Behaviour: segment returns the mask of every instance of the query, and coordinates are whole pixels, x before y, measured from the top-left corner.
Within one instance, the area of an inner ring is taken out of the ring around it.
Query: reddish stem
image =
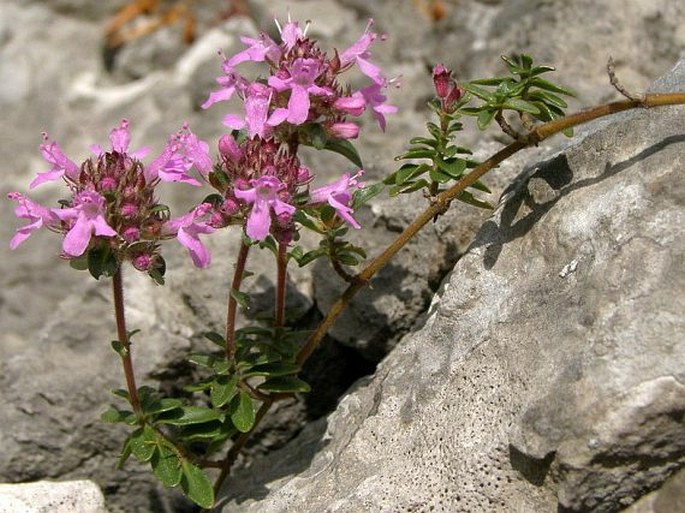
[[[275,314],[275,326],[279,328],[283,327],[285,323],[285,298],[287,271],[287,265],[288,261],[287,256],[287,245],[279,242],[277,258],[277,280],[276,291]]]
[[[122,361],[130,402],[135,413],[140,415],[141,411],[141,407],[136,385],[131,352],[131,345],[126,327],[125,316],[123,293],[123,280],[121,266],[113,276],[112,283],[115,317],[117,328],[118,340],[122,344],[123,350],[120,354]]]
[[[234,296],[234,292],[240,292],[240,288],[244,275],[246,262],[249,251],[249,246],[242,241],[235,267],[234,275],[229,295],[227,311],[226,330],[225,336],[226,342],[226,356],[229,361],[234,360],[236,350],[235,333],[235,323],[237,308],[237,301]]]

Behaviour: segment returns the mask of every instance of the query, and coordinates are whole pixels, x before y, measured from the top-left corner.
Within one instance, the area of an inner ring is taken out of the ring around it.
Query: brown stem
[[[120,266],[113,276],[112,285],[115,316],[118,339],[121,344],[123,349],[120,354],[122,361],[130,402],[135,413],[138,415],[142,412],[136,385],[131,352],[131,345],[126,327],[123,293],[123,285],[122,270]]]
[[[285,295],[286,289],[287,267],[288,262],[287,253],[287,244],[283,243],[279,243],[278,247],[277,262],[277,279],[275,305],[275,327],[280,328],[284,326],[285,322]]]
[[[236,351],[235,332],[235,324],[237,308],[237,301],[233,294],[239,292],[244,275],[246,262],[249,251],[249,246],[243,241],[241,245],[235,266],[234,275],[229,296],[227,309],[226,328],[225,336],[226,344],[226,355],[228,360],[231,361],[234,359]]]
[[[238,456],[251,435],[275,401],[275,399],[270,397],[260,407],[255,416],[255,421],[250,431],[241,434],[235,441],[228,451],[225,458],[221,463],[221,471],[214,484],[214,492],[216,497],[221,487],[221,486],[230,473],[230,471]]]
[[[566,129],[612,114],[638,107],[651,107],[680,104],[685,103],[685,93],[656,93],[645,95],[644,99],[618,101],[592,108],[540,125],[520,140],[513,142],[479,165],[449,189],[438,195],[428,208],[397,237],[384,251],[368,264],[368,266],[357,275],[357,279],[351,283],[332,307],[320,324],[300,350],[296,358],[296,363],[301,366],[309,357],[334,322],[361,288],[421,229],[434,217],[444,211],[455,198],[468,187],[472,185],[486,173],[514,154],[528,146],[533,145]]]

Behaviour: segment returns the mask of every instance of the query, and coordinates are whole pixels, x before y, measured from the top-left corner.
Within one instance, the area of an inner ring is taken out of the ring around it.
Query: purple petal
[[[248,236],[254,240],[261,241],[265,239],[269,232],[271,223],[271,219],[268,202],[256,201],[248,218],[246,226],[246,232]]]
[[[118,128],[112,129],[109,136],[113,151],[120,153],[127,153],[130,142],[130,137],[129,124],[128,120],[124,119],[121,122]]]
[[[195,265],[200,268],[205,268],[211,263],[211,256],[208,249],[206,247],[200,240],[198,234],[193,234],[191,230],[181,228],[178,232],[177,239],[181,244],[187,248],[194,264]]]
[[[288,105],[289,114],[287,120],[291,123],[295,125],[303,124],[306,121],[309,114],[310,103],[308,91],[298,86],[293,86]]]
[[[76,222],[66,235],[62,245],[64,253],[70,256],[77,257],[82,255],[88,246],[91,238],[92,230],[91,223],[83,216],[79,216]]]

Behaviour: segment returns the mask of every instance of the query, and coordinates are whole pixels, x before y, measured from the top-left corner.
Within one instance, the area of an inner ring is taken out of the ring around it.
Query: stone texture
[[[56,482],[43,481],[21,484],[0,484],[0,513],[107,513],[104,497],[97,484],[91,481],[78,481]]]
[[[221,511],[270,513],[283,512],[470,511],[619,512],[684,467],[685,347],[683,250],[685,243],[682,227],[685,193],[680,172],[685,161],[684,107],[628,113],[593,125],[582,141],[550,159],[530,165],[506,191],[493,217],[486,222],[435,298],[420,329],[404,339],[379,366],[374,376],[359,383],[322,426],[308,431],[297,447],[276,453],[251,470],[250,486],[244,486],[242,474],[227,483]],[[656,86],[660,91],[685,88],[685,61]],[[683,490],[666,500],[675,505]],[[302,468],[293,476],[282,469]]]
[[[221,132],[222,108],[201,113],[198,107],[214,84],[219,65],[216,49],[230,53],[240,46],[236,36],[256,33],[256,24],[271,28],[273,13],[283,19],[287,6],[263,0],[249,1],[257,22],[243,18],[221,19],[222,0],[202,0],[203,25],[193,46],[183,47],[177,26],[125,46],[112,60],[109,74],[102,53],[104,18],[126,2],[89,2],[81,0],[29,1],[5,0],[0,11],[0,152],[3,156],[2,195],[11,190],[24,191],[35,172],[46,170],[37,150],[42,129],[61,142],[68,156],[85,156],[91,142],[105,142],[107,131],[123,117],[131,118],[134,147],[150,144],[158,151],[164,139],[186,119],[200,136],[215,142]],[[0,247],[0,394],[7,405],[0,411],[0,481],[92,478],[105,490],[112,512],[182,511],[189,505],[156,484],[145,468],[130,464],[122,471],[113,470],[123,436],[121,429],[100,424],[97,417],[111,399],[107,389],[121,386],[120,368],[107,345],[113,334],[108,283],[98,283],[56,262],[57,241],[49,234],[36,234],[17,252],[9,252],[4,242]],[[602,8],[587,0],[572,3],[475,1],[447,2],[448,16],[436,25],[415,9],[415,2],[339,0],[291,1],[293,15],[314,21],[310,30],[327,47],[346,48],[358,37],[370,16],[391,37],[373,52],[391,76],[402,75],[403,88],[391,95],[403,110],[391,120],[386,135],[367,123],[369,137],[359,146],[370,181],[393,170],[393,157],[405,148],[407,134],[422,133],[426,102],[431,90],[428,66],[437,59],[457,68],[461,77],[470,78],[501,70],[498,55],[512,50],[529,51],[543,61],[557,63],[564,81],[582,93],[573,108],[615,96],[604,75],[604,55],[597,55],[596,47],[615,56],[620,74],[631,88],[639,89],[668,67],[685,48],[682,29],[675,21],[683,17],[683,3],[671,0],[644,2],[611,0]],[[329,403],[348,381],[370,368],[408,331],[426,308],[444,273],[449,270],[484,220],[484,215],[459,206],[429,229],[377,278],[377,282],[335,327],[325,351],[317,351],[319,374],[337,376],[334,384],[320,386]],[[181,386],[191,371],[182,362],[184,354],[201,344],[199,333],[208,327],[221,328],[224,285],[210,275],[185,267],[188,259],[181,248],[169,246],[170,280],[163,298],[160,290],[130,276],[131,326],[144,329],[137,353],[142,381],[166,390]],[[366,229],[358,234],[373,251],[408,223],[425,202],[419,197],[399,203],[381,199],[359,214]],[[332,300],[338,287],[325,264],[312,273],[293,270],[291,291],[298,304],[297,314],[314,321]],[[259,453],[281,446],[312,415],[320,415],[328,406],[306,403],[280,411],[290,427],[265,431],[250,450]],[[505,164],[489,182],[496,196],[529,160],[549,155],[568,141],[559,138]],[[324,181],[350,168],[348,163],[335,156],[308,155]],[[261,261],[252,268],[258,273],[250,284],[258,294],[255,312],[268,310],[272,276],[260,273]],[[180,188],[167,199],[175,210],[186,209],[206,193]],[[0,230],[1,241],[8,241],[16,225],[10,202],[0,203]],[[497,136],[481,136],[476,155],[484,158],[498,148]],[[56,189],[46,185],[31,193],[38,202],[52,203]],[[210,242],[216,256],[236,241],[229,235]],[[233,263],[215,256],[216,272],[225,277]],[[465,132],[464,144],[476,142],[476,133]],[[554,196],[543,180],[535,190]]]

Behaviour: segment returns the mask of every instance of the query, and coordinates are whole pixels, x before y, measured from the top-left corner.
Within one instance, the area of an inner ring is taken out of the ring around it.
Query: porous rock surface
[[[390,38],[374,48],[374,59],[392,76],[402,75],[402,88],[389,94],[402,111],[390,119],[386,135],[366,121],[366,137],[358,142],[369,182],[394,170],[393,157],[404,150],[408,135],[423,134],[426,115],[425,103],[431,93],[429,66],[441,60],[465,79],[501,73],[500,53],[528,51],[540,62],[557,64],[561,82],[580,93],[572,108],[606,100],[617,94],[608,86],[603,64],[610,53],[625,84],[638,90],[669,68],[685,48],[685,37],[678,21],[685,16],[683,2],[624,0],[561,2],[474,0],[446,1],[447,17],[435,23],[418,8],[428,2],[333,0],[247,0],[255,19],[221,17],[227,0],[195,1],[205,23],[194,45],[183,46],[179,23],[127,44],[110,62],[103,58],[103,28],[108,18],[128,1],[54,0],[3,0],[0,15],[0,153],[3,157],[2,195],[14,190],[24,192],[35,173],[47,170],[37,148],[44,129],[75,159],[84,158],[92,142],[106,143],[106,133],[125,116],[132,122],[132,146],[150,145],[158,152],[167,136],[187,120],[197,134],[214,144],[224,129],[219,122],[229,107],[199,110],[219,71],[218,48],[229,54],[241,47],[237,36],[256,33],[257,26],[271,28],[273,15],[314,21],[309,30],[327,48],[347,48],[361,33],[370,16]],[[188,511],[188,502],[160,486],[146,468],[130,462],[122,471],[114,468],[125,433],[119,426],[102,425],[98,417],[113,399],[108,390],[122,386],[121,369],[108,344],[114,334],[108,281],[97,282],[56,260],[59,242],[50,233],[38,233],[13,253],[6,246],[19,222],[12,215],[13,203],[0,200],[0,395],[0,481],[13,482],[46,479],[92,479],[104,489],[111,512]],[[319,388],[333,400],[341,387],[362,368],[382,358],[428,306],[435,289],[485,219],[484,214],[459,205],[425,230],[377,279],[332,330],[331,351],[316,353],[321,374],[341,376],[335,386]],[[129,328],[142,330],[135,345],[135,361],[141,383],[170,390],[184,385],[193,372],[182,360],[189,351],[204,348],[200,333],[208,328],[221,329],[227,280],[190,268],[185,250],[171,243],[164,250],[169,265],[168,284],[163,290],[128,272]],[[372,255],[408,223],[426,202],[419,196],[396,202],[382,198],[357,214],[365,229],[354,233]],[[339,285],[325,264],[311,271],[292,269],[290,290],[300,313],[316,317],[335,299]],[[280,407],[250,450],[263,453],[291,438],[309,417],[308,404]],[[551,153],[568,142],[559,137],[505,163],[488,182],[495,197],[527,162]],[[268,308],[274,280],[264,259],[250,266],[257,273],[250,284],[261,308]],[[220,253],[236,243],[236,234],[221,234],[208,239],[215,258],[212,273],[226,278],[233,264]],[[349,169],[349,163],[333,155],[314,155],[309,160],[325,181]],[[176,214],[203,197],[207,191],[178,188],[167,200]],[[499,148],[498,135],[478,135],[477,158],[484,158]],[[30,192],[35,201],[54,205],[58,187],[48,184]],[[277,467],[285,474],[303,466],[301,461],[289,467],[285,461]],[[464,145],[476,142],[476,132],[465,132]],[[314,433],[320,423],[306,429]]]
[[[46,481],[20,484],[0,484],[0,513],[107,513],[104,497],[98,485],[92,481],[83,480],[79,481],[54,482]]]
[[[493,217],[487,221],[436,295],[419,331],[406,336],[379,366],[374,376],[359,383],[340,403],[338,409],[294,447],[272,455],[250,470],[249,487],[238,477],[226,484],[222,512],[465,512],[617,512],[664,483],[685,464],[685,329],[684,216],[685,107],[633,112],[594,125],[582,141],[550,159],[528,167],[506,191]],[[655,87],[659,90],[682,90],[685,85],[685,60]],[[670,485],[670,505],[682,504],[683,490]],[[282,475],[299,464],[299,473]]]

